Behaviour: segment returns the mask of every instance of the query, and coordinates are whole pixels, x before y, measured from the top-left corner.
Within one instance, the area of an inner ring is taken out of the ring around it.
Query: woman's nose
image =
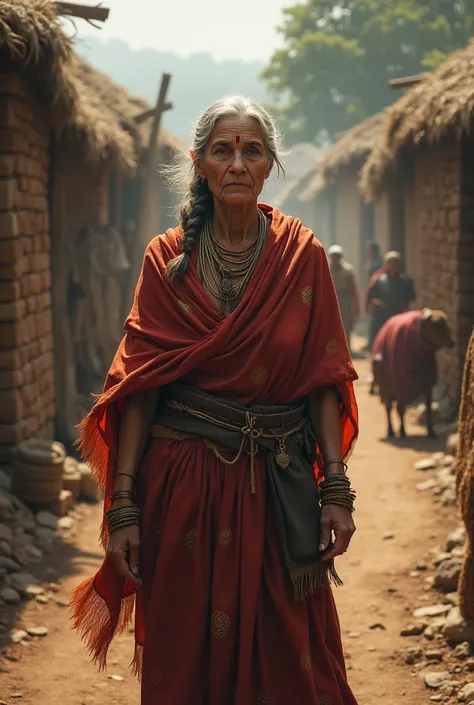
[[[232,163],[232,169],[236,172],[242,172],[245,168],[245,166],[242,158],[242,154],[238,151],[234,154],[234,157]]]

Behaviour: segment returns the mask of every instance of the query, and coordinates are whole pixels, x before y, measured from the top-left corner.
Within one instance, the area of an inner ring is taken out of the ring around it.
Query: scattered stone
[[[0,556],[12,557],[12,549],[10,544],[5,541],[0,541]]]
[[[27,595],[27,590],[30,586],[34,586],[38,584],[38,580],[33,576],[27,573],[18,572],[20,573],[13,573],[7,576],[5,580],[5,584],[19,592],[22,595]]]
[[[120,682],[124,681],[124,678],[122,676],[118,675],[108,675],[108,678],[114,681]]]
[[[450,604],[454,606],[458,606],[459,604],[459,596],[457,592],[453,592],[445,595],[445,600]]]
[[[46,511],[40,511],[36,516],[36,521],[39,526],[47,528],[52,530],[56,530],[58,526],[58,517],[50,512]]]
[[[387,588],[387,592],[390,593],[396,593],[397,591],[397,589],[395,587],[391,586]]]
[[[471,654],[471,648],[469,642],[465,641],[456,645],[454,649],[454,655],[459,659],[463,659],[468,658]]]
[[[45,527],[38,527],[35,532],[35,538],[36,542],[41,549],[45,552],[51,552],[52,549],[57,539],[57,535],[52,529]]]
[[[35,598],[44,594],[44,588],[39,585],[28,585],[26,589],[25,590],[25,595],[31,598]]]
[[[425,656],[427,660],[432,661],[442,661],[443,659],[443,653],[440,651],[435,650],[425,651]]]
[[[377,631],[385,631],[386,629],[386,627],[381,623],[375,623],[369,627],[370,630]]]
[[[67,516],[63,517],[61,517],[58,521],[58,528],[64,530],[68,530],[72,529],[74,525],[74,521],[71,517]]]
[[[420,577],[420,573],[416,570],[411,570],[408,575],[412,578],[416,578]]]
[[[21,598],[20,594],[14,589],[9,587],[4,587],[0,593],[0,599],[7,604],[17,604],[20,602]]]
[[[444,700],[444,696],[440,694],[437,694],[430,697],[430,701],[435,702],[441,702]]]
[[[474,671],[474,659],[470,659],[465,662],[465,666],[468,671]]]
[[[422,658],[423,654],[422,649],[415,647],[411,647],[406,651],[405,658],[405,662],[409,665],[413,665],[417,661]]]
[[[14,629],[10,634],[10,641],[13,643],[19,643],[28,637],[28,633],[24,630],[20,629]]]
[[[456,461],[456,459],[454,455],[450,454],[446,454],[443,459],[441,464],[447,467],[451,467]]]
[[[415,463],[415,469],[422,471],[425,471],[433,469],[437,466],[433,458],[425,458]]]
[[[441,634],[445,624],[445,617],[439,617],[432,620],[429,626],[425,629],[424,633],[424,637],[429,640],[433,640],[437,635]]]
[[[62,600],[57,600],[56,603],[57,606],[62,608],[66,608],[68,605],[68,603]]]
[[[436,617],[448,613],[451,609],[450,605],[442,604],[437,604],[416,609],[413,613],[413,616],[418,619],[418,618],[431,617]]]
[[[474,683],[468,683],[463,687],[459,693],[459,698],[461,702],[470,703],[474,703]]]
[[[395,538],[395,534],[390,532],[385,532],[387,533],[383,534],[383,540],[391,540]]]
[[[459,644],[463,642],[474,642],[474,620],[467,622],[462,616],[458,607],[453,607],[448,615],[444,626],[443,633],[448,642]]]
[[[42,595],[37,595],[35,599],[39,604],[48,604],[48,598],[46,595],[40,594]]]
[[[425,684],[428,688],[433,689],[438,689],[445,684],[449,684],[452,679],[452,677],[449,672],[445,671],[443,672],[430,672],[425,674],[424,677]]]
[[[452,507],[457,504],[457,500],[456,491],[454,487],[452,488],[448,488],[444,490],[441,501],[442,505],[446,507]]]
[[[435,566],[437,566],[444,561],[449,559],[452,557],[450,553],[446,552],[439,552],[441,553],[437,553],[433,560],[434,567]]]
[[[23,693],[19,692],[15,692],[10,695],[11,698],[15,699],[19,699],[23,698]]]
[[[62,489],[57,500],[51,504],[51,510],[56,516],[61,517],[65,516],[72,509],[74,505],[74,498],[72,492],[68,490]]]
[[[61,589],[61,587],[58,583],[51,582],[48,586],[49,591],[53,592],[54,593],[59,593]]]
[[[39,626],[41,627],[31,627],[26,629],[27,632],[30,636],[35,637],[43,637],[47,636],[48,632],[47,628],[43,626]]]
[[[418,623],[416,624],[412,624],[401,630],[400,634],[402,637],[419,636],[423,634],[428,625],[425,623]]]
[[[360,632],[350,632],[348,635],[348,637],[353,639],[354,638],[359,638],[361,636]]]
[[[437,567],[433,586],[441,590],[451,592],[457,589],[457,587],[461,571],[461,560],[457,558],[449,558],[449,559],[442,561]]]
[[[425,572],[428,568],[428,566],[424,563],[420,563],[416,566],[416,570],[421,572]]]
[[[0,523],[0,541],[3,541],[9,544],[12,544],[13,540],[13,533],[11,529],[5,524]]]
[[[416,485],[416,490],[420,492],[431,490],[435,488],[437,484],[435,479],[429,479]]]
[[[20,564],[12,558],[4,556],[0,556],[0,569],[4,569],[7,572],[20,572],[21,568]]]

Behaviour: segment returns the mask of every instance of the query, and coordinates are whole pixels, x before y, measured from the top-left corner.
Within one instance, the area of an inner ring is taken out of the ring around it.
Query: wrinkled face
[[[401,264],[400,260],[396,259],[391,259],[386,262],[385,267],[387,274],[391,277],[397,277],[400,273],[401,268]]]
[[[340,254],[334,254],[330,255],[330,260],[331,266],[338,268],[341,265],[342,257]]]
[[[425,340],[431,344],[438,350],[444,348],[453,348],[454,344],[449,326],[445,314],[439,311],[434,311],[430,316],[423,321],[423,336]]]
[[[229,116],[218,121],[208,142],[203,159],[195,159],[191,153],[198,175],[207,181],[214,198],[229,205],[243,206],[256,202],[263,188],[265,180],[270,174],[273,164],[272,160],[268,157],[258,122],[254,118],[246,117]]]

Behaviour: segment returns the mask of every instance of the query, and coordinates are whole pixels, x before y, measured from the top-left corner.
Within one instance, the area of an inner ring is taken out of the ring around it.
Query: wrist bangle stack
[[[107,511],[106,515],[109,531],[111,533],[116,530],[131,525],[141,525],[141,520],[142,514],[139,508],[133,505],[115,508]]]
[[[128,490],[124,489],[125,490],[119,490],[114,492],[110,497],[111,502],[112,502],[117,499],[129,499],[134,500],[135,494],[136,493],[132,490]]]
[[[334,464],[340,465],[343,469],[344,471],[344,475],[347,471],[348,467],[346,463],[343,460],[339,459],[333,459],[324,463],[324,470],[325,470],[330,466]]]
[[[321,507],[329,504],[341,506],[352,512],[354,511],[354,502],[356,497],[356,493],[351,487],[350,480],[346,475],[331,475],[323,481],[320,486],[320,497]]]

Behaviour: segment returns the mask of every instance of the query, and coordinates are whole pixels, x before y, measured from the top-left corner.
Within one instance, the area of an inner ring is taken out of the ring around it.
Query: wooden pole
[[[55,3],[59,14],[72,16],[90,21],[94,21],[105,22],[108,18],[110,10],[108,8],[104,8],[100,6],[91,6],[73,2],[64,2],[59,0]]]
[[[144,153],[143,168],[140,183],[138,220],[135,238],[135,244],[133,248],[131,265],[124,298],[124,316],[128,315],[142,263],[144,251],[148,243],[155,234],[156,218],[157,207],[152,188],[156,177],[156,166],[158,154],[158,138],[162,115],[171,105],[166,99],[167,93],[171,79],[171,74],[163,74],[156,106],[153,112],[149,111],[149,116],[153,118],[148,147]]]
[[[392,89],[410,88],[421,83],[424,77],[424,74],[417,75],[399,78],[393,79],[389,81],[389,84]]]

